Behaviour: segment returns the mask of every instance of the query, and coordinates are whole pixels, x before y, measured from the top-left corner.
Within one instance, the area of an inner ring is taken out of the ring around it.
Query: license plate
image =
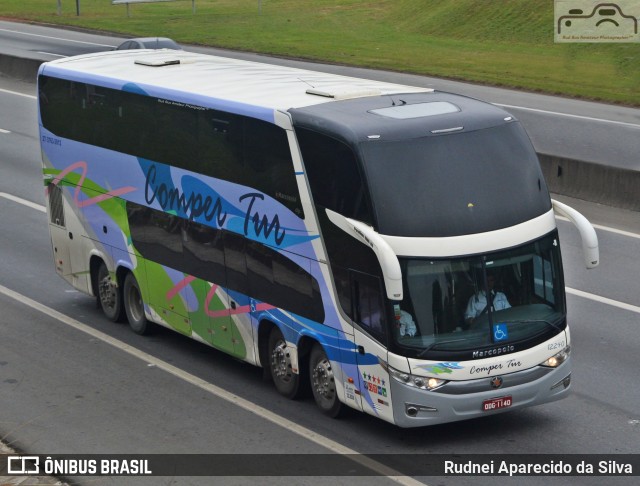
[[[487,400],[483,401],[482,411],[489,411],[501,409],[510,407],[512,404],[512,396],[503,396],[505,397],[500,397]]]

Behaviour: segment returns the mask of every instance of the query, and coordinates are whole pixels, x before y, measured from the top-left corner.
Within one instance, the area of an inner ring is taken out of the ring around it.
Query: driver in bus
[[[491,312],[507,309],[511,307],[505,294],[494,290],[496,278],[494,274],[488,272],[487,276],[488,300],[487,297],[487,292],[484,290],[477,291],[469,300],[465,313],[465,322],[470,325],[476,319],[487,312],[491,306]]]
[[[409,312],[401,309],[399,305],[396,305],[394,309],[395,313],[396,329],[400,337],[414,337],[417,333],[417,328],[412,316]]]

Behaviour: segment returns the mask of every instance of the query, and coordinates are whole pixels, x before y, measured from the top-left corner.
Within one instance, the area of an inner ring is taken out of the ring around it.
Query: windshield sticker
[[[442,362],[442,363],[423,365],[418,365],[417,368],[421,368],[430,373],[437,374],[448,374],[452,373],[454,369],[465,369],[457,362]]]
[[[493,333],[495,342],[497,342],[504,341],[508,339],[508,329],[506,324],[504,323],[497,323],[499,324],[494,324],[493,329]]]

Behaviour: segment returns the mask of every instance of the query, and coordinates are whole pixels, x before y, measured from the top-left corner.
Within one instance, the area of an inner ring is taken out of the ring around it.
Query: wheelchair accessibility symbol
[[[493,328],[494,340],[496,342],[498,342],[503,341],[508,339],[508,332],[507,325],[505,324],[494,324]]]

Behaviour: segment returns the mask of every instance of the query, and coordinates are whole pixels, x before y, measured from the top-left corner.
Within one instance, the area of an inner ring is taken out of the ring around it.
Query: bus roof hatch
[[[383,94],[379,89],[353,86],[332,86],[334,87],[320,88],[310,88],[306,90],[307,94],[330,98],[337,100],[342,100],[370,96],[380,96]]]

